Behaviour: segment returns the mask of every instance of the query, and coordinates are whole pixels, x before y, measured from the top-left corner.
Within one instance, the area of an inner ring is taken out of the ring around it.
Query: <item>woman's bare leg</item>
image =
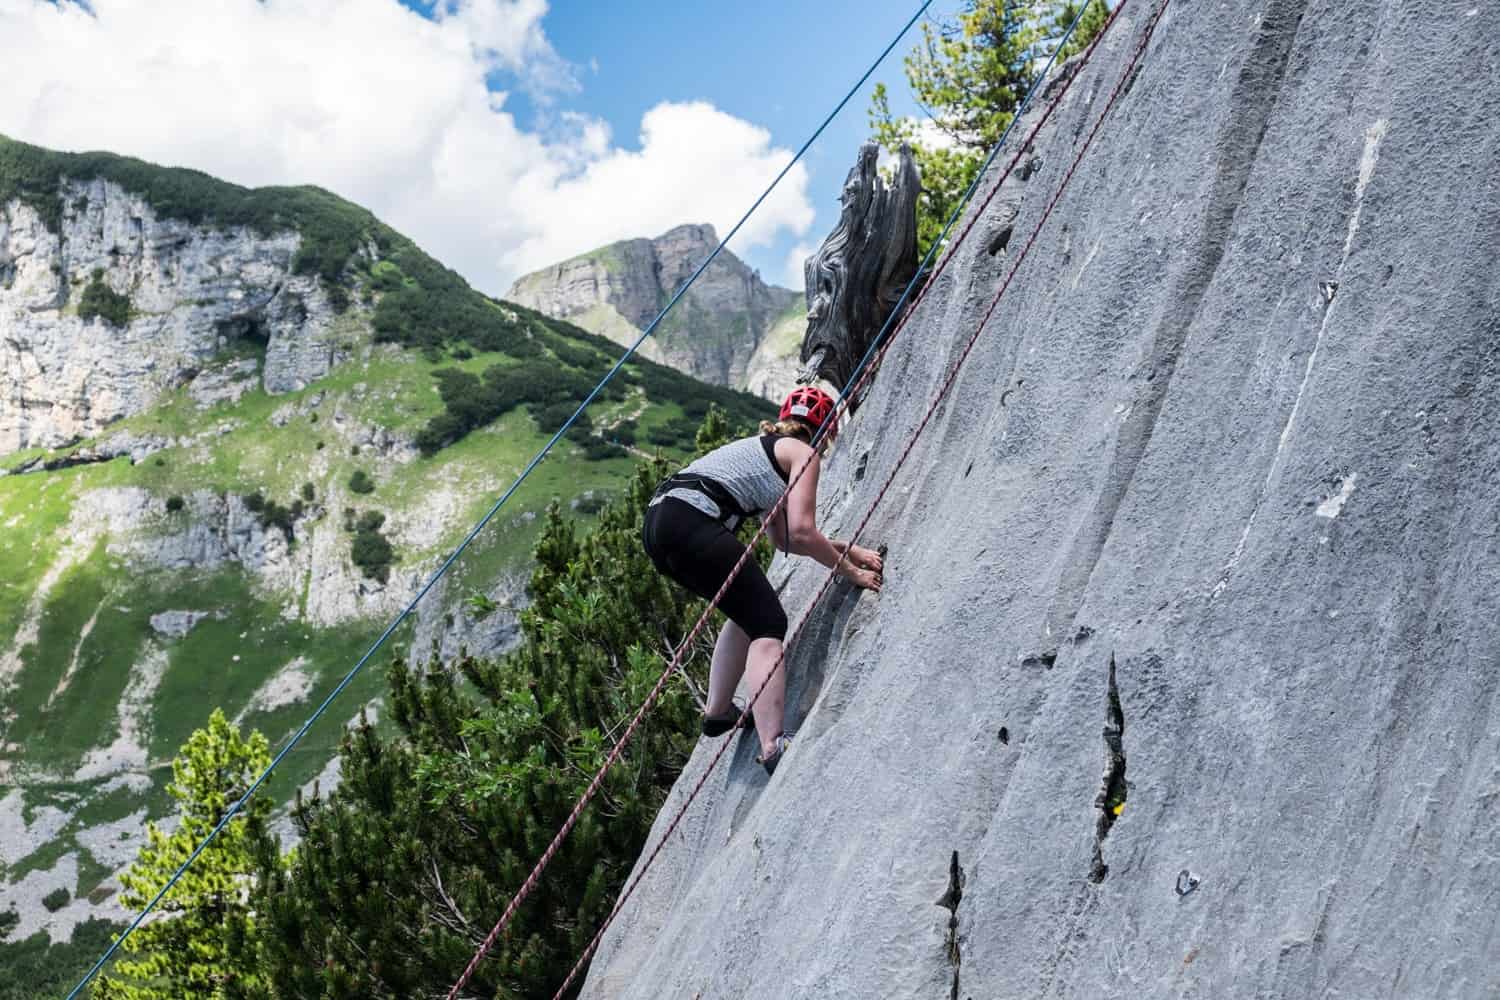
[[[720,632],[714,648],[709,681],[708,701],[706,711],[709,717],[722,718],[729,713],[733,704],[732,697],[746,668],[747,655],[751,645],[748,635],[732,621],[728,621]]]
[[[754,715],[763,755],[773,751],[775,738],[783,733],[786,678],[785,666],[776,667],[783,655],[782,641],[771,638],[761,638],[749,643],[748,668],[748,692],[752,697],[764,681],[765,687],[753,704]]]

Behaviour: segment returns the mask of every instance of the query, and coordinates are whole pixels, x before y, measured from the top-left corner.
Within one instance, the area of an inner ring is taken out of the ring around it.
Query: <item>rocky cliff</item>
[[[583,995],[590,998],[705,997],[1490,997],[1500,994],[1500,642],[1492,625],[1500,599],[1500,130],[1500,58],[1500,33],[1479,5],[1260,0],[1242,5],[1175,3],[944,404],[876,514],[870,537],[890,544],[886,589],[878,598],[836,589],[790,658],[793,749],[769,783],[741,741],[605,941]],[[824,512],[831,535],[846,534],[862,515],[1077,152],[1155,5],[1132,2],[1034,150],[1034,170],[983,218],[898,343],[824,475]],[[805,563],[780,569],[794,622],[823,574]],[[687,769],[657,831],[703,771],[706,744]]]
[[[644,355],[712,383],[746,389],[770,398],[791,388],[802,328],[803,294],[768,284],[727,249],[720,254],[641,348]],[[506,298],[627,345],[633,341],[720,242],[711,225],[682,225],[654,239],[634,239],[614,243],[517,279]],[[786,329],[795,330],[796,343],[792,343]]]
[[[60,225],[50,227],[38,208],[16,197],[0,205],[0,397],[0,454],[28,448],[55,448],[95,434],[113,421],[145,411],[167,392],[191,380],[234,339],[264,342],[266,363],[258,381],[272,394],[302,388],[326,373],[369,328],[358,307],[339,317],[316,276],[294,273],[293,262],[301,238],[291,229],[264,236],[246,227],[210,228],[160,216],[144,197],[105,179],[65,180],[60,191]],[[101,283],[126,310],[118,322],[101,316],[80,316],[80,302],[94,283]]]

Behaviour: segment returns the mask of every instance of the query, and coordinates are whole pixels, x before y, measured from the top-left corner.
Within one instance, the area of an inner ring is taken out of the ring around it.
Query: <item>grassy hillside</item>
[[[77,899],[104,900],[112,891],[107,880],[141,841],[145,819],[163,816],[172,754],[217,706],[280,745],[374,640],[392,615],[369,594],[340,614],[314,610],[346,596],[337,587],[382,591],[378,574],[353,562],[366,534],[391,546],[386,587],[406,593],[448,554],[619,355],[616,344],[560,321],[482,295],[364,210],[317,188],[243,189],[193,171],[169,170],[110,154],[59,154],[0,138],[0,206],[15,197],[37,207],[54,227],[65,218],[61,180],[108,179],[144,196],[158,213],[202,225],[298,231],[304,240],[293,266],[373,305],[373,331],[361,331],[352,359],[303,391],[274,396],[255,386],[234,400],[204,407],[184,388],[98,437],[63,449],[0,455],[0,604],[0,827],[26,832],[0,855],[0,912],[41,874]],[[703,412],[717,402],[742,426],[768,415],[769,405],[755,397],[708,386],[651,362],[633,361],[589,411],[589,421],[560,444],[450,574],[453,582],[428,620],[467,616],[466,597],[525,574],[542,509],[616,491],[639,456],[655,450],[685,457]],[[231,502],[289,543],[273,573],[233,560],[173,569],[160,566],[152,553],[227,531],[223,512]],[[281,804],[326,768],[346,722],[383,695],[384,659],[372,664],[279,771],[267,791]],[[148,458],[92,461],[102,443],[125,434],[156,441]],[[168,610],[204,614],[184,636],[160,635],[150,618]],[[237,341],[210,368],[263,361],[264,345]],[[405,651],[413,638],[409,627],[391,645]]]
[[[1,758],[16,768],[32,803],[67,805],[90,789],[65,780],[92,751],[119,737],[119,704],[144,649],[163,646],[166,668],[146,710],[152,783],[159,786],[172,752],[215,706],[240,713],[263,683],[293,659],[303,656],[316,683],[298,706],[244,716],[275,740],[285,735],[377,635],[383,623],[372,619],[319,628],[302,620],[306,593],[266,591],[239,565],[177,572],[151,572],[110,548],[123,540],[103,533],[58,576],[38,608],[32,597],[70,543],[80,499],[96,491],[140,489],[150,495],[148,533],[186,529],[190,511],[168,512],[169,501],[196,493],[260,495],[285,505],[310,494],[295,544],[311,545],[314,532],[342,532],[342,509],[378,510],[392,523],[421,512],[432,493],[449,497],[440,526],[409,545],[394,531],[397,569],[427,570],[454,547],[550,435],[523,406],[433,455],[394,462],[349,441],[375,427],[405,435],[442,410],[431,372],[444,368],[475,371],[512,362],[501,354],[476,354],[461,361],[379,348],[302,392],[273,397],[254,389],[237,401],[201,410],[184,392],[111,430],[171,438],[177,443],[134,465],[127,459],[0,477],[0,557],[10,569],[0,586],[0,635],[20,635],[36,611],[35,639],[19,648],[21,667],[0,702],[7,717]],[[568,439],[537,469],[500,518],[453,571],[461,593],[483,588],[502,573],[523,571],[534,535],[534,517],[549,501],[611,492],[637,459],[631,454],[589,462],[583,445]],[[633,418],[644,433],[695,425],[680,402],[658,397],[683,376],[632,365],[630,378],[650,382],[591,409],[596,428]],[[283,795],[318,772],[337,739],[332,725],[290,761],[279,785]],[[174,609],[222,610],[224,617],[206,619],[181,639],[163,641],[150,629],[151,614]],[[378,668],[345,696],[344,719],[380,692]],[[119,819],[135,807],[127,795],[108,813],[83,817],[79,823]],[[94,444],[85,441],[71,449],[23,457],[58,462]],[[373,481],[373,491],[355,495],[348,486],[357,471]],[[687,404],[725,394],[690,383]],[[10,872],[11,880],[46,861],[26,858]],[[690,436],[661,447],[685,456]]]

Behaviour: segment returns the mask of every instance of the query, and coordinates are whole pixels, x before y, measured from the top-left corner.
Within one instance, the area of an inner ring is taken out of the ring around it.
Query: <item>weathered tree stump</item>
[[[895,171],[889,183],[877,173],[878,145],[872,142],[862,145],[856,166],[849,172],[841,197],[842,210],[839,223],[805,265],[808,325],[799,357],[804,364],[797,381],[805,383],[820,377],[841,388],[846,386],[864,355],[892,313],[903,290],[918,269],[916,205],[921,188],[918,170],[909,148],[901,147]]]

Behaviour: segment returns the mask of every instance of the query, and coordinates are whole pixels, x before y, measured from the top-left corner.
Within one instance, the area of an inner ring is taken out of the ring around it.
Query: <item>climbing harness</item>
[[[636,730],[659,698],[673,672],[677,670],[684,650],[690,648],[691,642],[702,629],[713,609],[722,598],[749,555],[750,550],[747,546],[747,550],[679,648],[672,660],[642,704],[564,823],[527,878],[512,898],[499,920],[485,939],[448,995],[448,1000],[455,1000],[459,992],[472,976],[478,965],[510,922],[519,906],[535,887],[545,869],[601,784],[605,775],[618,759]],[[1052,201],[1047,207],[1041,220],[1017,258],[1016,262],[944,383],[932,405],[907,444],[883,487],[851,539],[852,545],[862,532],[942,400],[950,389],[973,346],[1048,218],[1107,114],[1117,100],[1130,73],[1142,54],[1169,0],[1163,0],[1162,5],[1150,19],[1141,43],[1131,60],[1126,72],[1112,94],[1105,108],[1064,179]],[[979,207],[954,243],[955,248],[966,238],[990,202],[1013,170],[1040,130],[1050,118],[1087,62],[1129,1],[1121,0],[1083,54],[1075,71],[1064,80],[1057,94]],[[668,836],[673,832],[710,773],[731,742],[725,740],[655,848],[617,901],[615,906],[557,994],[560,998],[574,980],[593,953],[607,928],[634,890],[659,853]],[[842,394],[834,417],[864,385],[876,370],[895,338],[940,275],[954,256],[951,252],[943,261],[884,342],[878,337],[861,363],[862,375],[857,369],[855,386]],[[827,592],[843,563],[845,556],[841,556],[787,644],[793,643],[810,616],[812,610]],[[790,493],[808,466],[804,466],[792,480],[778,502],[764,517],[755,538],[764,533],[766,525],[785,504]],[[1084,3],[1064,38],[1071,34],[1087,7]],[[747,715],[766,685],[765,681],[754,694],[746,710]],[[767,680],[782,666],[785,658],[779,658],[768,675]],[[920,267],[907,289],[908,293],[923,272]],[[1032,88],[1033,93],[1046,72],[1045,68]],[[978,183],[977,178],[966,196],[974,191]],[[961,203],[955,211],[954,218],[963,207]],[[954,222],[950,219],[945,234]],[[1004,144],[1004,135],[996,148]]]
[[[711,477],[683,471],[668,477],[658,486],[648,506],[657,502],[673,490],[686,489],[698,492],[707,497],[720,510],[718,519],[732,534],[749,515],[724,485]]]

